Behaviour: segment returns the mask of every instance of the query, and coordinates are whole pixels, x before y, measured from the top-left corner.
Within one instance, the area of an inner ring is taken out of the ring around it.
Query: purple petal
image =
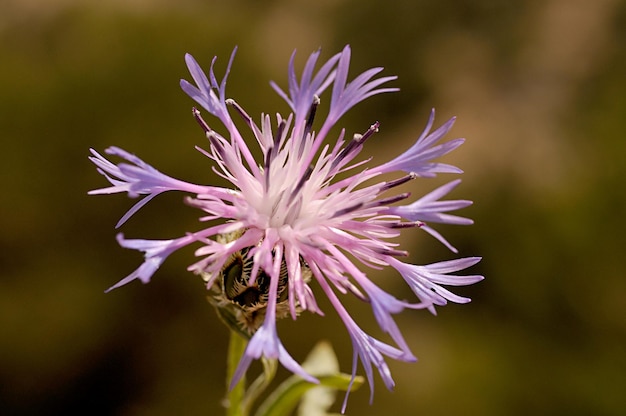
[[[426,127],[414,145],[405,152],[391,161],[377,167],[372,170],[383,173],[402,170],[408,173],[413,173],[422,177],[432,177],[439,173],[463,173],[459,168],[447,164],[437,163],[432,163],[431,160],[442,156],[450,152],[455,149],[463,143],[465,139],[455,139],[440,145],[432,146],[437,142],[443,138],[451,128],[454,123],[455,117],[449,120],[436,130],[429,134],[429,131],[434,119],[434,110],[433,108]]]
[[[287,369],[311,383],[319,383],[318,379],[312,376],[302,368],[302,366],[295,361],[286,350],[280,341],[276,332],[275,321],[270,322],[266,321],[257,331],[250,340],[234,374],[230,384],[231,389],[235,386],[246,372],[253,359],[258,359],[262,357],[270,359],[278,359],[281,364]]]
[[[160,172],[139,158],[117,147],[108,147],[105,153],[123,158],[132,164],[124,163],[114,164],[91,148],[91,152],[94,156],[88,158],[98,167],[98,171],[114,186],[88,191],[89,195],[118,193],[127,192],[130,197],[136,197],[140,195],[148,195],[133,206],[117,223],[116,229],[124,223],[136,212],[156,196],[167,191],[179,191],[200,194],[213,192],[216,188],[192,184],[172,178]]]
[[[189,71],[196,86],[185,80],[181,79],[180,82],[181,89],[195,101],[212,114],[217,117],[226,124],[229,123],[230,118],[226,106],[225,89],[227,80],[237,48],[234,48],[228,63],[224,77],[219,85],[214,73],[214,65],[217,57],[213,57],[208,78],[197,62],[190,54],[185,54],[185,60]]]
[[[436,314],[435,305],[444,306],[449,301],[457,303],[468,303],[470,299],[456,295],[441,286],[439,284],[458,286],[472,284],[484,279],[483,276],[477,275],[461,276],[448,274],[469,268],[481,260],[477,257],[473,257],[454,260],[436,263],[425,266],[414,265],[401,262],[395,258],[389,257],[388,263],[398,271],[417,296],[424,304],[428,305],[428,309],[434,314]]]
[[[118,234],[117,239],[119,244],[123,247],[143,251],[145,255],[144,263],[132,273],[105,291],[107,293],[132,281],[138,279],[144,283],[148,283],[152,276],[169,255],[180,248],[189,244],[196,240],[188,236],[172,240],[150,240],[134,239],[130,240],[124,239],[123,234]]]
[[[402,206],[394,206],[389,208],[388,213],[400,216],[410,221],[414,221],[431,222],[464,225],[474,224],[471,219],[442,213],[464,208],[472,204],[472,201],[462,200],[458,200],[438,201],[438,199],[444,196],[457,186],[462,180],[457,179],[438,188],[416,201],[408,205]]]

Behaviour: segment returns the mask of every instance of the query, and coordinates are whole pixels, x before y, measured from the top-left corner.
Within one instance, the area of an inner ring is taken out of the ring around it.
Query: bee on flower
[[[180,191],[190,194],[184,201],[202,212],[201,221],[222,220],[216,225],[197,231],[182,230],[180,238],[165,240],[128,239],[118,234],[119,245],[144,252],[146,258],[141,266],[109,289],[115,289],[137,279],[146,284],[171,252],[194,243],[198,260],[187,269],[203,277],[211,299],[223,320],[250,340],[232,380],[233,386],[244,374],[253,360],[262,357],[278,360],[287,369],[311,382],[317,381],[288,354],[277,333],[276,320],[287,316],[295,320],[302,311],[322,314],[312,290],[315,284],[328,299],[345,326],[354,348],[353,378],[361,361],[373,395],[373,366],[389,389],[395,386],[384,356],[407,362],[416,361],[392,316],[406,309],[428,309],[431,313],[448,302],[465,303],[471,299],[454,294],[443,286],[469,285],[482,280],[483,276],[455,274],[479,262],[476,256],[419,266],[401,260],[409,255],[394,242],[404,228],[419,227],[456,252],[453,246],[429,224],[438,223],[469,225],[472,220],[446,213],[471,205],[471,200],[440,200],[461,182],[457,179],[412,202],[408,193],[392,193],[400,184],[442,173],[463,173],[457,167],[433,161],[462,145],[463,139],[442,140],[455,122],[453,118],[431,132],[434,121],[433,110],[423,132],[411,147],[387,163],[371,166],[369,160],[354,162],[368,141],[380,131],[378,121],[350,138],[342,128],[336,137],[330,131],[350,108],[374,95],[398,90],[384,85],[396,76],[377,77],[383,68],[371,68],[348,82],[351,49],[347,46],[316,69],[320,51],[310,55],[298,80],[294,67],[295,54],[290,58],[287,90],[271,84],[292,110],[287,116],[262,114],[257,124],[235,100],[226,97],[226,82],[236,51],[231,56],[224,77],[219,82],[214,72],[215,57],[207,75],[189,54],[185,58],[193,83],[181,79],[181,88],[212,117],[208,123],[196,107],[192,113],[207,138],[207,147],[197,149],[212,162],[214,171],[231,184],[228,188],[188,183],[163,174],[135,156],[117,147],[106,148],[106,154],[126,160],[116,165],[93,149],[91,159],[112,186],[91,191],[90,195],[126,192],[131,197],[143,196],[118,222],[117,228],[153,198],[166,191]],[[369,303],[380,328],[391,337],[396,346],[381,341],[361,330],[339,297],[351,294]],[[376,285],[367,275],[367,269],[394,268],[416,295],[417,302],[399,300]],[[312,129],[321,99],[329,99],[329,109],[317,132]],[[232,117],[241,117],[250,131],[239,131]],[[397,179],[381,180],[382,174],[397,173]],[[222,126],[211,128],[216,118]],[[261,158],[252,157],[260,150]]]

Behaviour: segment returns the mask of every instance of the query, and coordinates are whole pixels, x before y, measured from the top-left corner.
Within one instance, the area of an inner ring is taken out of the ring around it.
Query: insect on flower
[[[287,117],[277,114],[275,120],[263,113],[258,125],[235,100],[226,97],[226,82],[234,57],[234,51],[221,82],[214,73],[215,57],[207,76],[190,54],[185,59],[194,84],[181,79],[181,88],[222,125],[215,130],[194,107],[193,114],[208,140],[208,149],[197,149],[213,163],[213,170],[231,184],[227,187],[191,184],[163,174],[134,155],[114,146],[105,151],[126,161],[115,165],[93,149],[91,159],[112,186],[89,192],[94,195],[127,192],[131,197],[144,196],[118,221],[118,227],[154,197],[165,191],[181,191],[192,195],[185,202],[203,212],[200,221],[218,224],[168,240],[127,239],[118,234],[119,245],[144,252],[145,260],[140,267],[108,290],[116,288],[138,279],[146,284],[170,253],[193,243],[201,245],[195,253],[199,260],[187,269],[204,277],[210,297],[224,320],[250,339],[231,383],[236,384],[255,358],[277,359],[283,366],[311,382],[317,382],[289,354],[277,335],[276,320],[289,315],[294,321],[302,311],[322,314],[311,288],[315,284],[330,303],[345,326],[353,345],[352,377],[360,360],[373,393],[373,366],[389,389],[395,386],[384,356],[407,362],[416,360],[392,317],[405,309],[427,309],[434,314],[436,306],[471,301],[450,291],[443,286],[461,286],[481,281],[483,276],[455,274],[479,262],[476,256],[423,265],[410,264],[399,260],[408,256],[394,241],[406,227],[424,230],[456,253],[456,249],[430,225],[434,223],[469,225],[472,220],[446,213],[472,204],[466,200],[441,200],[461,182],[454,180],[405,205],[409,193],[388,194],[402,184],[442,173],[463,173],[458,167],[433,161],[462,145],[463,139],[442,140],[454,124],[453,118],[431,132],[434,121],[434,110],[424,130],[411,147],[390,161],[370,167],[370,160],[353,161],[380,129],[378,121],[349,139],[344,128],[334,137],[333,129],[342,116],[356,104],[376,94],[398,91],[394,87],[380,87],[397,78],[393,76],[376,77],[383,68],[372,68],[347,81],[351,52],[348,46],[316,69],[320,51],[310,55],[298,80],[293,55],[289,64],[287,91],[271,84],[292,110]],[[378,325],[391,339],[395,346],[376,339],[361,329],[340,300],[343,295],[354,295],[370,304]],[[394,268],[417,296],[417,302],[402,301],[381,289],[366,275],[367,268]],[[330,90],[329,109],[316,132],[313,128],[325,91]],[[248,129],[239,130],[230,114],[243,118]],[[381,180],[382,174],[399,173],[397,180]],[[257,147],[262,156],[256,160],[252,153]]]

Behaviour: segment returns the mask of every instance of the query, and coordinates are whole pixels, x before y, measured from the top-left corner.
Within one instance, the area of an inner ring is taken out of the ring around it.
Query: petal
[[[246,372],[250,365],[253,359],[258,359],[262,357],[270,359],[278,359],[281,364],[291,372],[300,376],[311,383],[319,383],[318,379],[312,376],[299,364],[293,358],[286,350],[279,339],[276,330],[274,321],[268,322],[267,320],[255,333],[250,340],[234,374],[230,384],[231,389],[235,386]]]
[[[123,247],[143,251],[145,255],[144,263],[132,273],[105,291],[105,293],[122,286],[136,279],[140,280],[144,283],[148,283],[152,276],[169,255],[180,248],[189,244],[195,241],[192,237],[186,236],[178,239],[168,240],[159,240],[125,239],[121,233],[117,237],[118,243]]]
[[[470,267],[477,263],[481,259],[476,257],[465,258],[443,262],[422,266],[403,263],[392,257],[388,257],[388,263],[398,271],[419,299],[426,304],[431,312],[435,314],[434,305],[446,305],[448,300],[457,303],[467,303],[471,299],[459,296],[440,286],[440,284],[459,286],[475,283],[483,279],[483,276],[477,275],[462,276],[450,274]]]
[[[451,128],[454,123],[455,117],[450,119],[436,130],[429,134],[434,118],[434,110],[433,108],[426,127],[414,145],[406,151],[391,161],[377,167],[372,170],[383,173],[402,170],[408,173],[413,173],[422,177],[432,177],[439,173],[463,173],[460,169],[451,165],[439,163],[431,163],[431,160],[442,156],[450,152],[455,149],[463,143],[465,139],[454,139],[443,144],[435,145],[435,143],[441,140]]]

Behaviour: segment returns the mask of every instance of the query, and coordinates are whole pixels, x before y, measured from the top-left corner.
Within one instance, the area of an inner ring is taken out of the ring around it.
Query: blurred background
[[[184,270],[194,261],[193,248],[174,253],[146,287],[137,282],[105,295],[102,291],[138,267],[142,255],[117,246],[113,225],[134,202],[123,195],[87,197],[87,191],[107,184],[87,160],[88,148],[123,147],[169,175],[197,183],[216,183],[209,162],[193,148],[207,143],[189,111],[193,103],[178,87],[179,79],[188,77],[182,56],[190,51],[207,70],[214,55],[218,55],[217,73],[220,78],[233,46],[240,46],[226,91],[256,118],[261,113],[289,112],[267,83],[271,79],[285,86],[287,61],[295,48],[300,68],[308,54],[321,46],[324,60],[349,43],[353,50],[352,75],[374,66],[384,66],[386,75],[396,74],[399,93],[376,96],[350,112],[342,122],[350,134],[363,131],[377,119],[382,129],[363,151],[379,163],[406,149],[421,133],[431,107],[437,108],[437,126],[455,114],[458,119],[449,137],[467,137],[467,143],[443,160],[464,168],[463,183],[450,197],[476,201],[461,213],[476,220],[474,227],[436,227],[466,256],[484,256],[472,272],[485,274],[487,280],[456,292],[473,298],[472,304],[441,307],[436,318],[425,311],[406,311],[397,320],[419,361],[410,365],[389,361],[397,385],[394,392],[387,391],[378,378],[373,406],[369,406],[367,387],[350,396],[348,415],[557,415],[620,415],[626,410],[626,291],[624,241],[626,230],[626,3],[618,0],[444,0],[392,1],[351,0],[287,1],[116,0],[104,2],[69,0],[3,0],[0,4],[0,137],[2,141],[0,234],[0,415],[55,415],[77,413],[99,415],[220,415],[225,386],[225,358],[228,333],[208,304],[200,280]],[[196,211],[182,204],[182,194],[159,196],[121,229],[130,238],[171,238],[199,228]],[[293,356],[301,361],[319,338],[333,342],[344,372],[351,372],[350,340],[329,306],[322,302],[327,318],[304,315],[295,322],[280,322],[279,333]],[[423,264],[457,257],[427,235],[417,230],[404,233],[402,244],[411,251],[411,261]],[[396,274],[387,271],[370,276],[398,297],[411,299],[411,294]],[[370,309],[356,301],[346,301],[359,324],[379,337]],[[454,178],[447,176],[410,184],[418,196]]]

